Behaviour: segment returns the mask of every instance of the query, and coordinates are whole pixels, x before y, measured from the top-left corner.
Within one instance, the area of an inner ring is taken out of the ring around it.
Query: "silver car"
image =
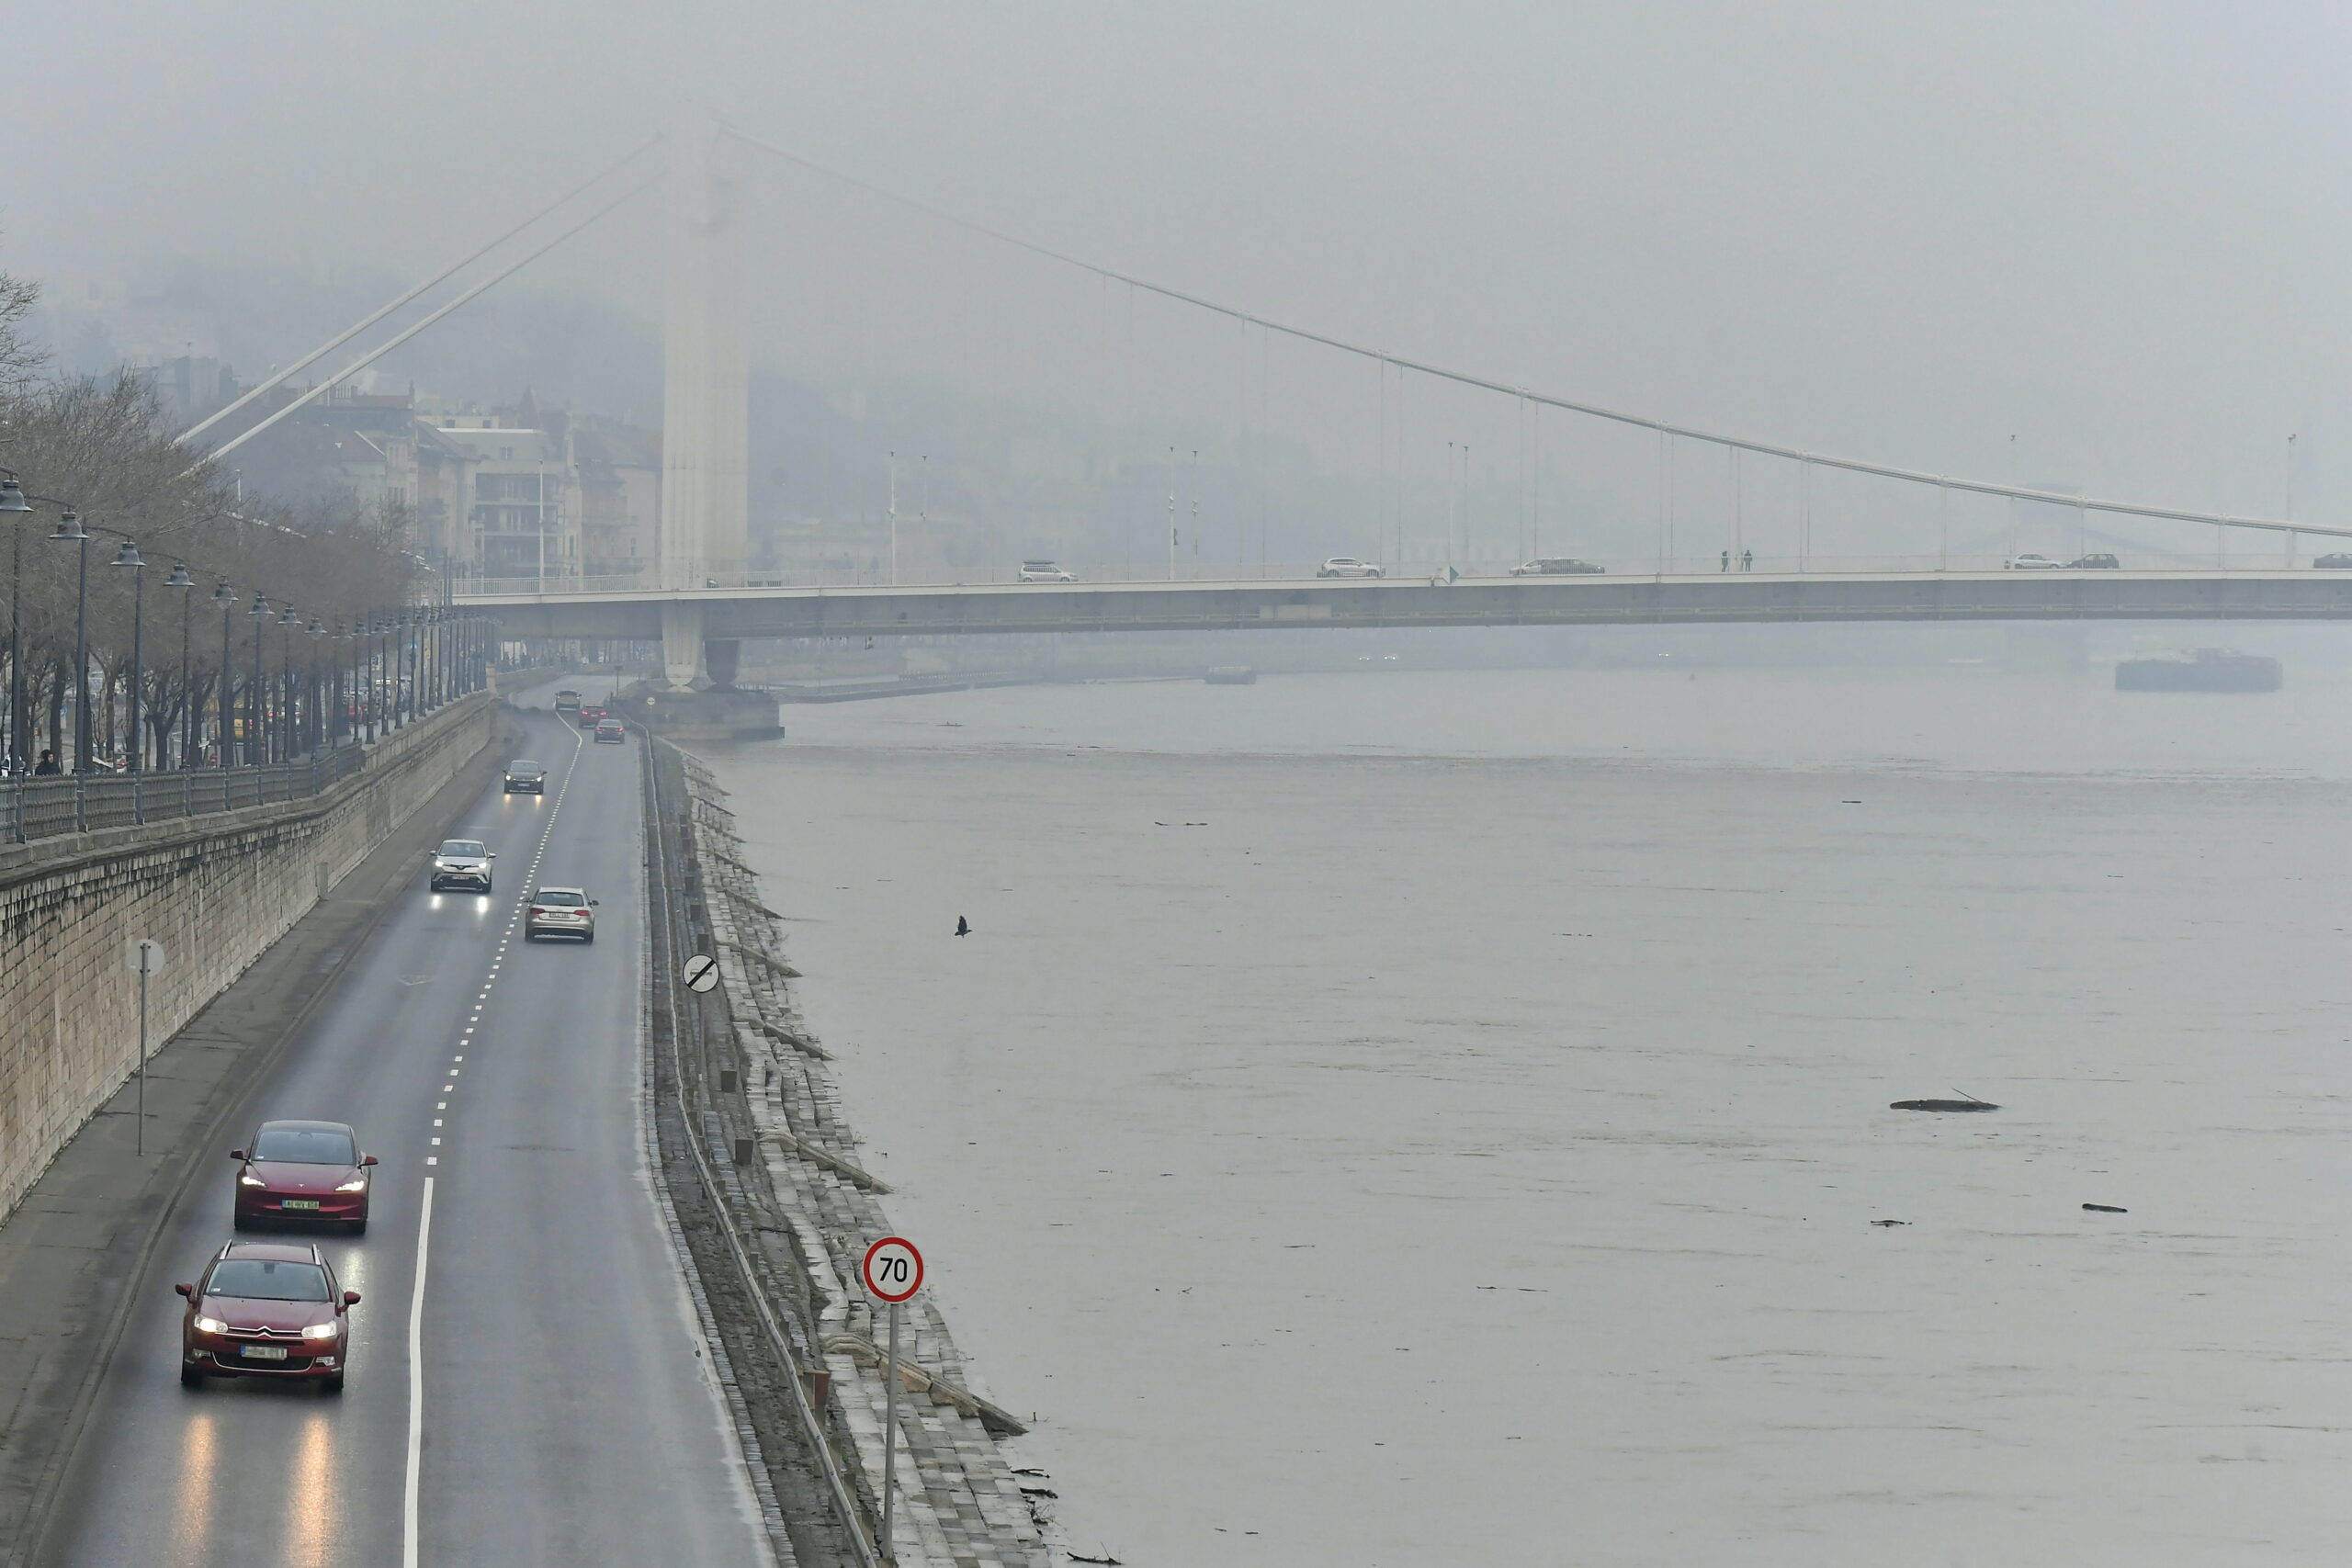
[[[597,903],[580,887],[542,886],[533,894],[524,925],[526,941],[544,935],[575,936],[586,942],[593,942],[594,934],[594,908]]]
[[[1023,583],[1073,583],[1077,581],[1074,575],[1050,559],[1031,559],[1021,562],[1017,581]]]
[[[1329,558],[1317,570],[1317,578],[1385,578],[1385,568],[1376,563],[1371,563],[1353,558]]]
[[[2037,553],[2024,553],[2008,558],[2005,563],[2005,570],[2065,570],[2064,564]]]

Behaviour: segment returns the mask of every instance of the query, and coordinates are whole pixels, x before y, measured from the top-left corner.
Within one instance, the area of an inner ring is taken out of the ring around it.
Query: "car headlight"
[[[335,1190],[339,1192],[351,1193],[366,1190],[368,1184],[367,1178],[363,1175],[356,1174],[338,1185]]]
[[[248,1169],[241,1171],[238,1179],[240,1187],[262,1188],[266,1186],[266,1181],[256,1176]]]
[[[227,1325],[223,1321],[211,1317],[199,1315],[195,1321],[195,1326],[198,1331],[211,1334],[223,1334],[227,1332]]]
[[[336,1322],[330,1321],[324,1323],[309,1325],[304,1328],[303,1333],[306,1339],[322,1340],[334,1338],[339,1330],[339,1325]]]
[[[434,863],[436,870],[445,870],[448,869],[447,864],[444,860],[436,857]]]

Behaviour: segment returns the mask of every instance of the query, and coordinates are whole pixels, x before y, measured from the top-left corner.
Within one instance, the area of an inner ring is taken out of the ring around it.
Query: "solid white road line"
[[[424,1178],[416,1250],[412,1309],[408,1337],[409,1387],[409,1416],[402,1535],[402,1568],[418,1568],[424,1380],[422,1340],[429,1241],[435,1178]]]

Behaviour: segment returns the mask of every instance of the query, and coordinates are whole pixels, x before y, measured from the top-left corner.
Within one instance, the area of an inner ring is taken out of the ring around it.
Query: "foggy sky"
[[[0,135],[0,264],[69,292],[78,279],[164,254],[422,276],[665,124],[677,102],[695,98],[755,134],[1048,243],[1306,324],[1577,397],[1892,462],[2267,514],[2284,504],[2286,434],[2302,432],[2299,515],[2342,522],[2352,496],[2346,110],[2352,26],[2332,7],[2210,5],[1352,6],[1325,0],[1174,6],[735,3],[351,6],[148,0],[18,0],[7,23],[14,107]],[[758,282],[802,317],[768,348],[816,380],[842,373],[879,310],[841,290],[885,263],[933,320],[990,317],[986,353],[1019,356],[1021,291],[956,243],[917,243],[888,218],[782,176],[764,185],[788,258]],[[525,275],[534,289],[616,294],[658,317],[651,252],[627,228]],[[1035,287],[1028,308],[1068,316],[1085,289]],[[1070,380],[1095,320],[1041,374]]]

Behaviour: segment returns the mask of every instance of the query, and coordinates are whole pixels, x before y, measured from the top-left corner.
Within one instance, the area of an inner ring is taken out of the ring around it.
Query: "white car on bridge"
[[[1074,583],[1077,580],[1073,574],[1058,566],[1051,559],[1023,560],[1018,572],[1017,581],[1023,583],[1046,582]]]
[[[2065,570],[2064,563],[2037,553],[2024,553],[2008,558],[2005,563],[2005,569],[2035,570]]]
[[[1317,570],[1317,578],[1385,578],[1385,568],[1376,563],[1370,563],[1352,558],[1329,558]]]

